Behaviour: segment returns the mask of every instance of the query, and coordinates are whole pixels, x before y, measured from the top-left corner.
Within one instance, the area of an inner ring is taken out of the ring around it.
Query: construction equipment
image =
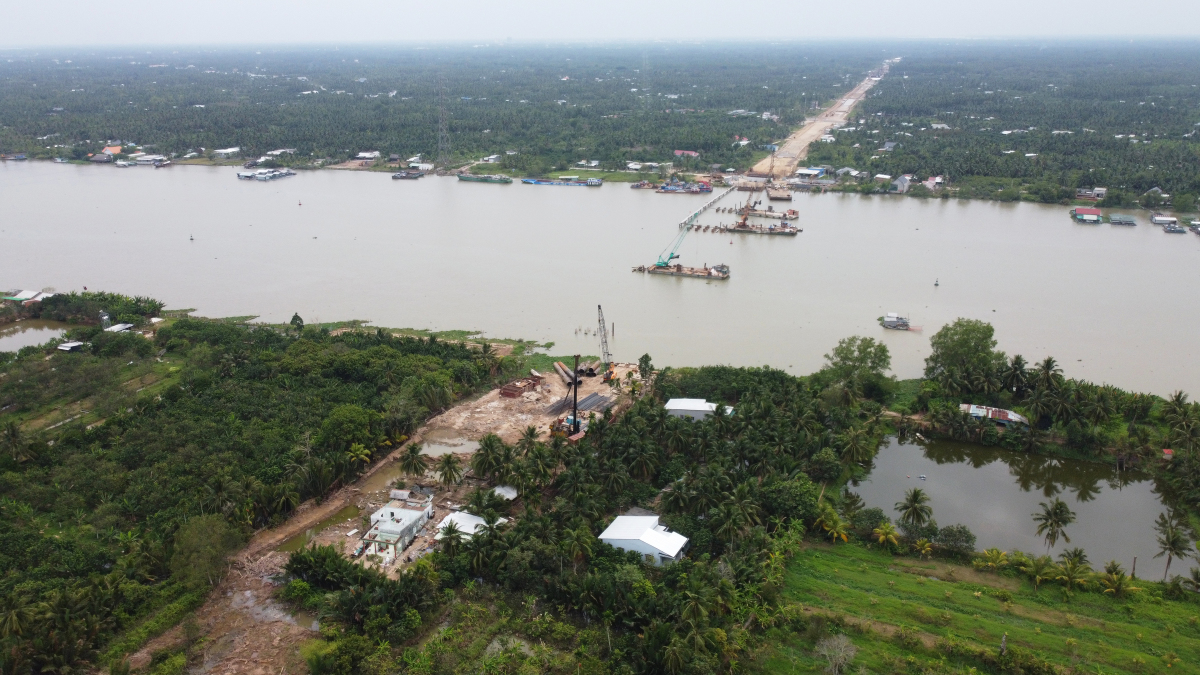
[[[598,319],[601,342],[602,360],[605,371],[603,377],[603,381],[607,383],[615,376],[615,368],[611,354],[609,350],[607,338],[608,332],[601,305],[598,305]]]

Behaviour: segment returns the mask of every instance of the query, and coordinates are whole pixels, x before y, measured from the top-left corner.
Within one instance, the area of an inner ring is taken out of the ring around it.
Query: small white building
[[[659,515],[649,516],[618,516],[600,535],[601,541],[621,550],[638,552],[646,556],[651,556],[657,566],[680,560],[689,540],[679,533],[672,532],[664,526],[659,524]]]
[[[368,151],[366,152],[360,152],[356,154],[356,159],[363,160],[371,160],[378,159],[382,154],[378,151]]]
[[[444,530],[450,523],[454,523],[458,529],[466,537],[473,536],[478,530],[484,526],[485,520],[478,516],[465,512],[456,512],[448,515],[438,524],[435,539],[440,541]],[[505,518],[499,518],[496,524],[503,524],[509,521]]]
[[[708,402],[703,399],[670,399],[664,406],[671,417],[690,418],[699,421],[705,419],[715,411],[718,404]],[[724,406],[726,414],[733,414],[734,410],[731,406]]]
[[[230,148],[214,150],[214,155],[220,158],[226,158],[231,157],[240,153],[240,147],[235,146]]]
[[[373,554],[383,556],[386,561],[390,561],[407,547],[415,537],[417,532],[429,521],[433,514],[431,502],[418,503],[418,508],[411,508],[410,502],[394,499],[371,516],[372,528],[363,536],[364,552],[369,555]]]

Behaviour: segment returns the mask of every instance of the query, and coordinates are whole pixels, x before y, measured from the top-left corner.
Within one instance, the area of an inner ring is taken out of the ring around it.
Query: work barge
[[[633,267],[632,271],[650,274],[708,279],[709,280],[727,280],[730,275],[729,265],[719,264],[709,267],[706,263],[701,267],[688,267],[671,261],[680,257],[677,252],[688,233],[694,230],[701,231],[701,227],[696,221],[705,211],[711,208],[722,198],[735,188],[729,188],[711,199],[684,220],[679,223],[679,233],[668,247],[660,255],[657,261],[652,265],[642,265]],[[710,231],[711,226],[705,226],[702,231]]]
[[[684,266],[680,264],[672,264],[656,265],[634,267],[632,271],[660,275],[702,278],[713,280],[727,280],[730,275],[730,269],[728,265],[718,264],[711,267],[705,266],[697,268]]]

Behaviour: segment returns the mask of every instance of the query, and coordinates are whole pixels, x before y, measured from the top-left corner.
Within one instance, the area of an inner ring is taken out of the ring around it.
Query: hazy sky
[[[582,1],[408,0],[0,0],[0,16],[4,16],[0,46],[81,45],[247,45],[323,43],[386,43],[432,41],[458,42],[620,40],[773,40],[869,38],[878,39],[1006,37],[1080,38],[1098,35],[1200,37],[1200,7],[1195,0],[1141,0],[1135,4],[1114,0],[1010,0],[995,2],[897,2],[893,0],[859,0],[843,3],[760,0],[689,0],[685,2],[634,0]]]

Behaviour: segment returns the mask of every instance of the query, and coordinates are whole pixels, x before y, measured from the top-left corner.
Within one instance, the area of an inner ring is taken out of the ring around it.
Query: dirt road
[[[807,155],[810,144],[816,141],[833,127],[845,124],[854,107],[866,94],[888,71],[891,62],[884,62],[880,69],[873,71],[850,92],[814,118],[808,121],[785,140],[774,154],[763,159],[753,167],[752,172],[761,175],[769,175],[773,178],[787,178],[792,176]]]
[[[312,533],[317,543],[353,542],[345,536],[350,529],[362,527],[358,517],[330,522],[345,506],[358,506],[364,516],[385,503],[391,480],[395,475],[394,461],[404,449],[398,446],[351,485],[342,488],[319,503],[307,501],[282,525],[258,532],[231,561],[230,573],[196,613],[196,622],[205,638],[202,671],[216,675],[301,675],[308,672],[298,647],[316,636],[313,616],[297,616],[273,598],[275,587],[272,577],[281,572],[288,555],[277,550],[285,541],[321,526]],[[553,374],[536,390],[516,398],[501,397],[498,388],[434,417],[409,441],[446,446],[462,445],[461,441],[478,441],[484,434],[493,433],[513,444],[528,425],[538,427],[543,439],[558,416],[546,413],[547,405],[564,397],[567,387]],[[129,659],[134,669],[147,666],[155,652],[181,644],[185,637],[179,625],[151,641]],[[440,522],[479,481],[469,480],[448,490],[438,489],[434,496],[435,515],[431,523]],[[594,392],[618,398],[598,377],[582,379],[580,399]],[[432,526],[418,537],[400,558],[430,546]],[[615,364],[618,378],[635,368],[634,364]],[[471,452],[456,453],[466,464]],[[433,477],[418,482],[433,485]]]

